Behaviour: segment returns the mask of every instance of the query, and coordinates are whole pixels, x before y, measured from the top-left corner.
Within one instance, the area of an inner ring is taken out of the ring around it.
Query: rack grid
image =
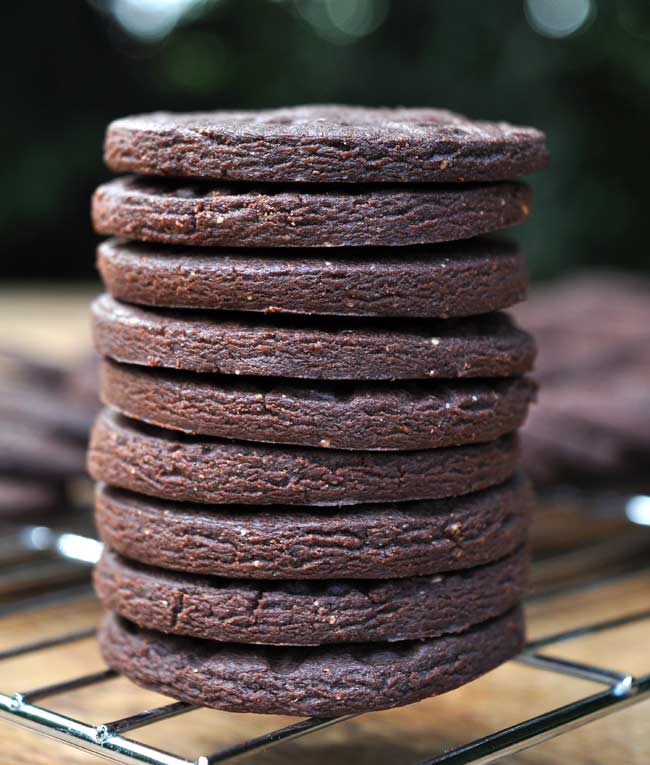
[[[215,765],[239,760],[279,744],[338,724],[354,716],[306,719],[227,748],[189,760],[182,756],[135,741],[124,734],[196,710],[197,706],[181,702],[173,702],[122,718],[94,725],[41,706],[39,702],[72,690],[96,686],[117,676],[112,670],[99,666],[96,671],[43,687],[17,691],[0,692],[0,718],[112,761],[132,765],[147,763],[151,765]],[[487,764],[536,745],[598,719],[650,698],[650,655],[648,671],[640,675],[615,671],[607,667],[567,660],[549,653],[555,646],[592,635],[610,632],[635,624],[647,623],[650,630],[650,609],[544,636],[529,643],[521,654],[513,660],[538,670],[583,679],[603,686],[600,691],[452,749],[419,761],[419,765],[464,765],[468,763]],[[93,638],[94,628],[60,634],[53,637],[15,646],[0,652],[0,666],[7,659],[30,655],[46,649]],[[88,540],[90,546],[84,546],[80,537],[79,544],[63,552],[63,556],[90,563],[100,551],[95,540]],[[61,591],[39,596],[34,602],[39,608],[61,596]],[[57,549],[57,535],[42,535],[48,550]],[[596,586],[592,580],[570,588],[578,591]],[[70,592],[74,598],[89,590],[77,587]],[[641,566],[631,576],[646,574],[649,569]]]

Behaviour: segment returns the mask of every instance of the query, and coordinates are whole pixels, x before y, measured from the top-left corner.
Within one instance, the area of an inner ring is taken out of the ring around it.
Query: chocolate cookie
[[[317,388],[301,382],[221,377],[123,365],[107,360],[101,368],[101,394],[104,402],[127,416],[154,425],[182,432],[238,440],[364,450],[408,450],[433,448],[491,441],[518,428],[525,419],[529,404],[535,398],[536,384],[527,378],[399,383],[321,383]]]
[[[80,394],[75,380],[83,367],[79,364],[64,367],[42,362],[26,355],[0,350],[0,430],[5,430],[9,436],[14,425],[20,430],[31,429],[46,439],[61,438],[63,451],[67,442],[85,443],[98,407],[97,385],[95,381],[93,398]],[[99,366],[95,360],[95,372]]]
[[[341,251],[332,249],[282,252],[275,250],[231,251],[192,249],[169,249],[119,240],[108,240],[98,247],[97,264],[106,288],[115,297],[131,303],[163,307],[331,315],[447,318],[481,314],[511,306],[525,297],[527,280],[524,258],[515,245],[505,240],[478,239],[436,247],[403,249],[397,254],[389,249]]]
[[[305,378],[367,380],[452,377],[509,377],[525,373],[531,368],[535,352],[534,342],[529,335],[515,327],[505,314],[491,314],[479,317],[450,320],[408,320],[272,316],[250,318],[240,315],[221,315],[171,311],[167,309],[145,309],[121,303],[103,294],[93,304],[94,337],[97,349],[103,355],[125,363],[222,374]]]
[[[269,582],[223,579],[175,573],[131,562],[106,548],[94,572],[95,589],[105,609],[114,612],[142,627],[168,633],[227,642],[306,646],[332,643],[408,640],[460,632],[512,609],[524,597],[529,559],[523,547],[497,562],[460,572],[387,580],[289,581]]]
[[[63,488],[55,483],[37,482],[32,478],[17,478],[4,475],[0,475],[0,519],[22,519],[47,513],[59,508],[63,502]]]
[[[516,609],[458,635],[449,635],[425,640],[299,648],[275,646],[247,646],[168,635],[142,630],[112,614],[106,616],[99,633],[100,648],[107,664],[139,685],[191,703],[232,711],[326,717],[359,713],[402,705],[451,690],[477,677],[518,653],[524,646],[524,625],[521,611]]]
[[[100,415],[92,432],[88,456],[88,467],[93,479],[151,496],[180,501],[211,503],[329,505],[452,497],[501,483],[514,473],[518,456],[516,436],[510,435],[488,443],[438,449],[402,452],[358,452],[234,442],[217,439],[190,437],[180,433],[158,429],[123,418],[107,409]]]
[[[271,186],[250,188],[227,185],[184,184],[180,181],[126,177],[114,180],[99,187],[93,196],[92,215],[96,232],[144,241],[180,245],[231,247],[334,247],[385,246],[427,244],[465,239],[521,223],[529,214],[530,196],[528,186],[518,183],[500,183],[456,186],[374,187]]]
[[[53,434],[46,428],[39,427],[33,422],[24,423],[11,419],[0,423],[0,473],[15,477],[28,478],[41,478],[56,482],[85,475],[85,446],[79,441],[60,437]]]
[[[500,180],[527,174],[546,167],[548,157],[543,134],[533,128],[474,120],[445,110],[425,108],[369,108],[338,105],[311,105],[254,112],[228,111],[181,114],[161,112],[118,119],[108,127],[105,145],[105,161],[114,171],[244,181],[398,182]]]
[[[538,483],[553,485],[565,482],[586,486],[631,491],[635,484],[643,494],[647,483],[650,437],[650,279],[613,272],[576,274],[533,292],[530,304],[518,311],[523,322],[532,327],[539,339],[541,354],[537,371],[543,382],[542,396],[524,432],[524,460]]]
[[[77,400],[71,392],[58,390],[53,387],[35,386],[14,381],[8,384],[0,380],[0,420],[9,430],[14,422],[23,427],[32,426],[39,431],[53,438],[60,437],[64,443],[68,440],[85,443],[97,409],[97,405],[93,407]]]
[[[102,485],[98,487],[95,506],[97,527],[106,544],[129,559],[168,569],[233,578],[274,579],[340,579],[342,574],[353,579],[378,579],[420,576],[483,565],[509,554],[524,542],[533,504],[530,486],[521,475],[502,485],[459,498],[433,501],[349,506],[344,508],[279,507],[270,512],[263,506],[243,507],[239,506],[209,507],[157,500]]]

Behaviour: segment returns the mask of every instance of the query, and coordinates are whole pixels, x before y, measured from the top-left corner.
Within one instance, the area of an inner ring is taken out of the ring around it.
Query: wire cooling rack
[[[96,671],[55,684],[25,690],[1,689],[0,698],[0,718],[115,762],[131,764],[144,763],[151,765],[214,765],[242,759],[279,744],[338,724],[352,717],[306,719],[228,748],[188,760],[182,756],[135,741],[124,734],[194,711],[197,706],[181,702],[170,703],[97,725],[72,718],[53,709],[40,706],[40,702],[73,690],[96,686],[117,676],[114,672],[99,666]],[[553,655],[552,650],[560,644],[601,633],[613,633],[630,625],[646,623],[650,630],[650,609],[546,636],[529,643],[521,654],[513,660],[538,670],[586,680],[603,686],[600,691],[442,753],[419,761],[419,765],[460,765],[468,763],[490,763],[538,744],[640,702],[650,697],[650,655],[648,659],[648,671],[640,675],[616,671],[604,666],[572,661]],[[19,532],[23,543],[30,549],[53,551],[66,558],[91,564],[100,552],[100,545],[94,540],[75,535],[58,534],[40,527],[28,527]],[[3,661],[92,638],[94,629],[62,633],[53,637],[15,646],[0,652],[0,678]],[[63,597],[88,593],[88,587],[69,591],[57,590],[37,597],[32,604],[40,607]],[[594,585],[593,581],[572,587],[577,591]],[[649,569],[640,567],[636,574],[646,573]]]

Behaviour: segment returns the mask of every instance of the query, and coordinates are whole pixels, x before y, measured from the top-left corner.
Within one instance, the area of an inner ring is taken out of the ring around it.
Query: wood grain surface
[[[38,288],[17,285],[0,287],[0,349],[30,354],[44,361],[63,364],[80,358],[91,349],[91,336],[89,314],[89,304],[93,297],[101,292],[101,286],[97,283],[62,288],[50,285],[43,285]]]

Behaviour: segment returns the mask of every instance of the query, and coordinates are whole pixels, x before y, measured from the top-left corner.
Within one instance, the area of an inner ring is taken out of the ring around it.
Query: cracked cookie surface
[[[146,242],[207,247],[263,248],[268,247],[303,248],[424,245],[470,238],[519,224],[528,217],[531,204],[529,187],[522,183],[512,182],[432,186],[264,186],[246,187],[231,185],[199,184],[179,181],[127,176],[110,181],[98,187],[92,199],[92,218],[96,232]]]
[[[130,561],[106,547],[94,573],[95,589],[105,609],[116,613],[142,627],[168,633],[227,642],[304,646],[345,642],[390,641],[431,637],[446,633],[458,633],[507,611],[518,603],[525,591],[528,565],[527,553],[523,547],[497,561],[466,570],[388,580],[239,580],[178,573]]]
[[[489,443],[413,451],[352,451],[228,441],[206,437],[193,437],[174,431],[167,431],[130,420],[106,409],[99,416],[92,432],[88,454],[88,467],[92,478],[122,488],[164,499],[212,504],[264,504],[331,505],[453,497],[492,486],[508,479],[515,471],[518,459],[518,443],[515,435],[507,435]]]
[[[549,161],[543,133],[533,128],[471,119],[446,110],[427,108],[373,108],[338,105],[310,105],[260,111],[221,111],[183,114],[162,112],[127,117],[113,121],[107,129],[104,154],[106,162],[114,171],[244,181],[398,182],[427,181],[479,181],[507,179],[541,170]]]
[[[519,475],[500,486],[448,500],[353,505],[339,508],[280,506],[270,512],[265,506],[210,506],[162,501],[100,484],[95,503],[97,528],[107,545],[130,560],[166,569],[233,578],[272,579],[340,579],[343,571],[349,579],[380,579],[426,575],[483,565],[509,554],[524,542],[533,503],[530,485]]]
[[[509,240],[489,238],[445,245],[401,249],[398,253],[391,249],[235,250],[165,247],[112,239],[102,243],[97,250],[98,267],[107,290],[118,299],[137,304],[164,307],[256,312],[330,315],[445,318],[481,314],[508,307],[526,297],[527,277],[523,254]]]
[[[119,364],[106,359],[101,366],[100,389],[103,401],[126,416],[153,425],[190,434],[238,440],[356,450],[414,450],[486,442],[516,430],[525,419],[529,405],[535,399],[536,385],[530,378],[387,383],[302,383],[297,381],[203,375]]]
[[[94,301],[92,309],[93,327],[96,348],[103,355],[123,363],[220,374],[313,379],[340,379],[365,380],[500,377],[511,377],[529,372],[535,356],[535,343],[529,335],[517,327],[506,314],[499,313],[459,319],[441,320],[274,316],[254,317],[238,314],[223,314],[143,308],[119,302],[105,293]]]
[[[525,634],[522,612],[515,609],[499,617],[471,628],[467,632],[422,640],[372,644],[364,643],[318,647],[247,646],[168,635],[142,629],[112,614],[107,614],[99,632],[100,649],[107,664],[139,685],[187,702],[230,711],[329,717],[381,709],[402,705],[448,691],[472,680],[510,658],[523,648]]]

